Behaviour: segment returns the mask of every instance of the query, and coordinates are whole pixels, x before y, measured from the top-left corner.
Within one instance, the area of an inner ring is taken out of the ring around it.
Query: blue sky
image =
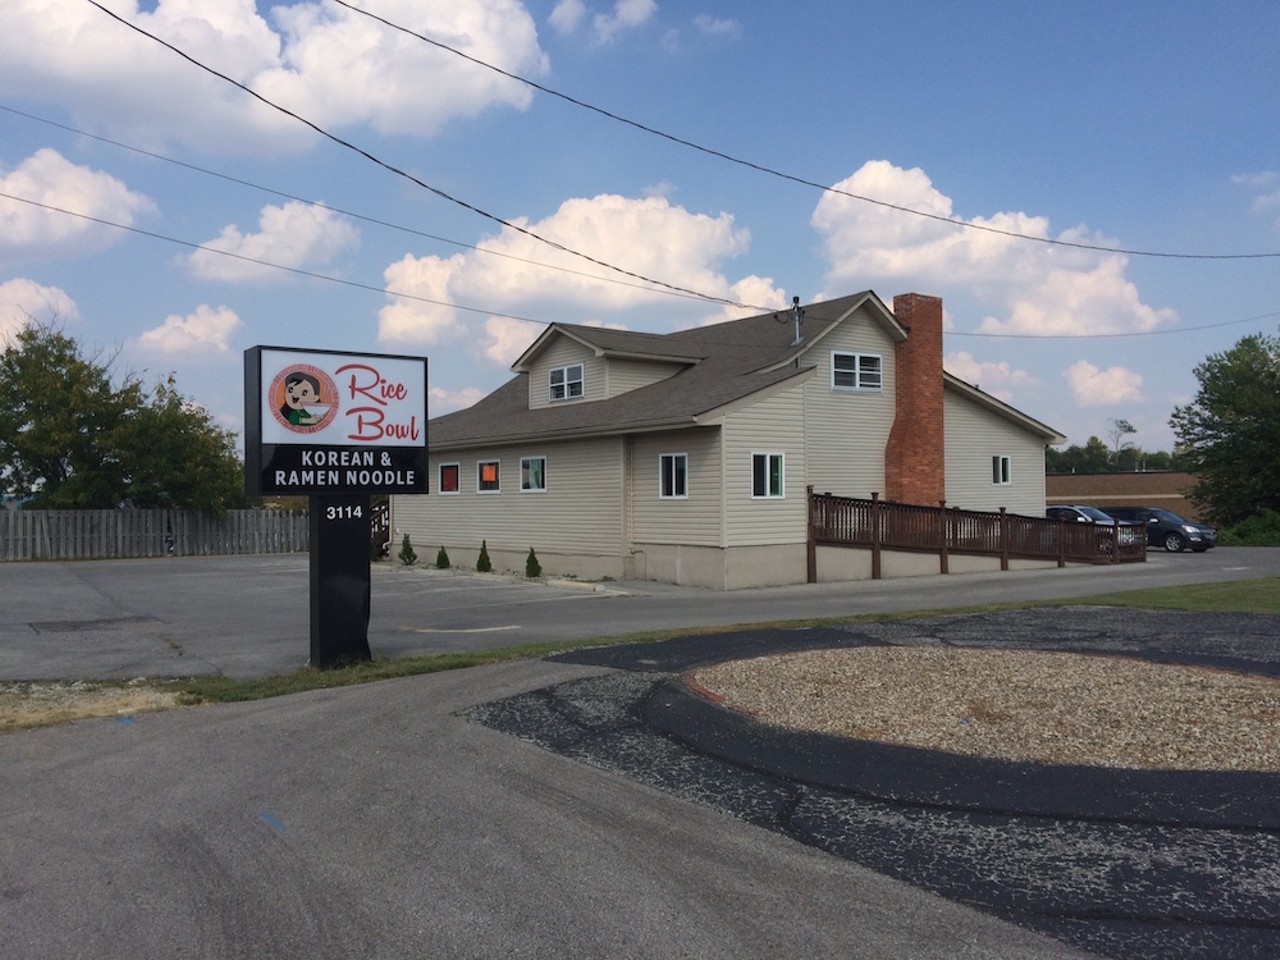
[[[964,3],[570,0],[349,0],[351,5],[573,99],[705,148],[699,151],[539,90],[334,3],[97,0],[120,21],[85,0],[5,0],[0,22],[0,338],[32,319],[48,320],[149,383],[168,376],[230,429],[243,426],[242,351],[257,344],[430,356],[431,416],[465,406],[507,380],[510,365],[548,322],[598,323],[654,333],[872,288],[886,301],[908,290],[944,298],[946,368],[1083,443],[1126,418],[1146,450],[1171,449],[1170,411],[1195,395],[1194,365],[1249,334],[1280,329],[1280,6],[1272,2]],[[264,104],[127,26],[130,22],[381,161],[384,167]],[[546,245],[530,233],[641,277],[706,296],[681,296]]]

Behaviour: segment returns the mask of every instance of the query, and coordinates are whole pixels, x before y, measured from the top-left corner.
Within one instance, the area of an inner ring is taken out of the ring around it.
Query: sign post
[[[257,346],[245,351],[246,414],[245,421],[246,486],[249,495],[307,495],[310,508],[310,664],[322,669],[371,659],[368,634],[371,601],[371,495],[427,492],[427,358]]]

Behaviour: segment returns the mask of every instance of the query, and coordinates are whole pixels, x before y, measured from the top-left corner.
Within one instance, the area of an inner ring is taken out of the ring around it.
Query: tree
[[[146,403],[133,410],[128,418],[125,433],[126,481],[123,499],[137,507],[161,507],[220,511],[245,503],[243,467],[236,454],[235,434],[217,427],[207,409],[182,397],[176,389],[174,378],[170,376],[166,383],[157,385]]]
[[[1201,386],[1191,403],[1174,409],[1170,420],[1185,467],[1198,478],[1189,495],[1220,525],[1229,526],[1266,509],[1280,509],[1280,338],[1258,334],[1244,337],[1231,350],[1210,356],[1193,370]]]
[[[1073,445],[1062,451],[1046,448],[1046,471],[1051,474],[1065,474],[1078,473],[1083,474],[1112,472],[1112,467],[1109,450],[1102,440],[1095,436],[1091,436],[1084,447]]]
[[[1136,429],[1129,421],[1119,418],[1109,420],[1111,427],[1107,432],[1112,441],[1112,451],[1115,462],[1119,463],[1122,450],[1132,449],[1134,444],[1122,440],[1124,436],[1137,433]]]
[[[84,356],[74,339],[48,326],[29,326],[18,332],[0,355],[0,483],[9,492],[33,497],[34,506],[46,508],[111,508],[123,504],[218,510],[244,503],[242,468],[236,455],[234,434],[216,427],[208,411],[180,396],[172,378],[148,394],[136,376],[126,375],[117,387],[111,374],[114,357]]]

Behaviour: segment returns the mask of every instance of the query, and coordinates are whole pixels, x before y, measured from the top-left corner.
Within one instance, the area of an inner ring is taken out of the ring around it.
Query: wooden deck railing
[[[1117,523],[1113,525],[1086,524],[1009,514],[1003,508],[996,513],[895,503],[880,500],[877,493],[869,500],[815,493],[809,488],[809,580],[816,581],[816,547],[820,545],[871,549],[873,579],[880,579],[882,550],[937,553],[941,573],[947,573],[949,554],[1000,557],[1002,570],[1007,570],[1011,559],[1053,560],[1062,566],[1069,562],[1101,564],[1146,561],[1146,541],[1143,529]]]

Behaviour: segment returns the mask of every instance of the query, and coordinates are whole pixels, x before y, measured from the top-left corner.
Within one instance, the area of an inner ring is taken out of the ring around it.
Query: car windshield
[[[1084,506],[1079,508],[1080,512],[1094,521],[1099,522],[1112,523],[1114,518],[1096,508]]]
[[[1182,524],[1186,523],[1185,519],[1170,511],[1162,509],[1153,509],[1152,513],[1161,520],[1178,524]]]

